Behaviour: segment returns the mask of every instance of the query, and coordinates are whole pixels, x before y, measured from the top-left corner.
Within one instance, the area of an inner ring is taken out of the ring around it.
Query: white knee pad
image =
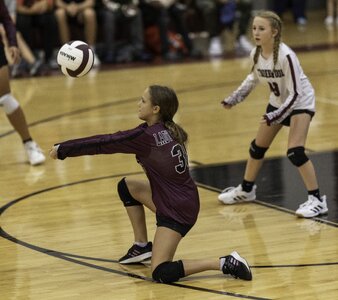
[[[19,104],[17,100],[9,93],[7,94],[6,94],[1,97],[0,98],[0,106],[2,106],[3,107],[6,114],[8,115],[14,112],[19,106]]]

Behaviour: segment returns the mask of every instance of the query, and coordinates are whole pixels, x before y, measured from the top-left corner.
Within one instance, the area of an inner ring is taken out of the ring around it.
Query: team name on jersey
[[[282,69],[275,70],[265,69],[257,69],[261,77],[270,78],[278,78],[283,77],[285,76]]]
[[[163,130],[153,134],[155,141],[157,146],[162,146],[169,143],[173,141],[173,140],[169,134],[167,130]]]

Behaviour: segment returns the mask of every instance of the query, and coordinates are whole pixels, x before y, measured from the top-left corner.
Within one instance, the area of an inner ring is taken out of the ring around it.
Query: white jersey
[[[267,83],[271,91],[269,99],[269,103],[278,109],[265,115],[268,124],[274,124],[281,123],[294,109],[304,109],[315,112],[315,97],[314,90],[309,80],[303,71],[296,54],[285,44],[281,43],[279,47],[279,53],[275,68],[273,61],[273,54],[267,60],[260,55],[254,69],[242,83],[240,87],[228,98],[224,100],[227,104],[234,105],[244,100],[253,89],[259,82],[263,83]],[[252,62],[256,47],[251,53]]]

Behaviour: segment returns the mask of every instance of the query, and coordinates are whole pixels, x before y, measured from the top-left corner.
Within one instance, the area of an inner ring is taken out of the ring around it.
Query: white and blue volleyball
[[[94,62],[94,51],[90,48],[88,44],[82,41],[77,40],[75,41],[71,41],[63,45],[60,49],[57,56],[57,62],[60,67],[63,74],[67,76],[74,77],[81,77],[85,75],[92,69]]]

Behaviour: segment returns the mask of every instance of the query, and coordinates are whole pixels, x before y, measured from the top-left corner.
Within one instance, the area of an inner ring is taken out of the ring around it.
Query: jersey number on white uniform
[[[277,83],[275,82],[268,82],[271,92],[274,93],[275,96],[278,97],[280,96],[280,91]]]
[[[186,168],[187,168],[188,162],[187,154],[185,149],[182,145],[178,144],[174,145],[171,151],[172,158],[177,156],[179,163],[180,164],[175,165],[175,169],[177,173],[181,174],[185,172]]]

